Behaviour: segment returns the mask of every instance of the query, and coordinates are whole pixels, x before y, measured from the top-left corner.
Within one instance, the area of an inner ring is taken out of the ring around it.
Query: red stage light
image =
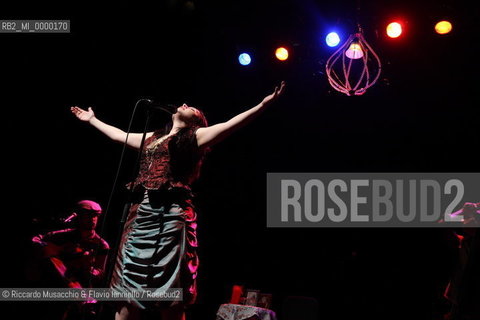
[[[393,22],[389,23],[386,29],[386,31],[387,35],[391,38],[397,38],[402,34],[403,30],[403,29],[402,25],[398,22]]]

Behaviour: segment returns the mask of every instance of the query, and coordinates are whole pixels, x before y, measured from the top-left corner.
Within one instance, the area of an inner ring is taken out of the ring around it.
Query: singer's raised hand
[[[280,87],[275,87],[275,89],[273,93],[265,97],[262,102],[265,105],[269,104],[273,102],[284,92],[285,84],[286,84],[285,81],[282,81],[280,85]]]
[[[128,134],[124,131],[120,129],[105,123],[99,120],[95,115],[91,107],[88,108],[88,110],[84,110],[76,106],[70,108],[73,115],[74,115],[80,120],[89,124],[97,129],[111,139],[116,142],[122,143],[126,143],[130,147],[136,149],[140,148],[143,137],[143,133],[130,133]],[[149,138],[154,133],[149,131],[146,135],[146,138]]]
[[[78,106],[74,106],[70,108],[71,111],[78,119],[82,121],[89,122],[95,115],[91,107],[88,108],[88,110],[84,110],[78,107]]]

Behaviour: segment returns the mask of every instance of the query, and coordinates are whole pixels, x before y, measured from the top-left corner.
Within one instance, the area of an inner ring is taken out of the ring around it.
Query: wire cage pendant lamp
[[[380,58],[368,43],[363,35],[362,28],[358,25],[358,31],[350,36],[329,58],[326,63],[326,75],[331,86],[336,90],[348,96],[355,96],[362,95],[371,87],[376,83],[379,78],[381,72],[382,66]]]

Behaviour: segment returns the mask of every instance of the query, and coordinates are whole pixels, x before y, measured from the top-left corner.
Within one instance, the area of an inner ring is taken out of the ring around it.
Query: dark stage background
[[[386,319],[438,319],[446,307],[441,295],[450,275],[455,253],[447,230],[412,229],[266,229],[266,172],[478,172],[479,127],[478,70],[478,10],[462,1],[361,1],[360,18],[366,38],[378,53],[385,67],[379,83],[361,97],[345,97],[329,88],[323,65],[333,51],[322,42],[329,26],[343,26],[345,35],[354,31],[357,1],[196,1],[173,0],[156,2],[138,1],[0,3],[1,19],[71,19],[71,34],[0,34],[0,82],[4,140],[3,159],[4,177],[2,239],[2,287],[26,286],[30,236],[55,226],[53,219],[68,215],[71,206],[79,199],[93,199],[106,207],[122,148],[70,115],[69,106],[93,107],[98,118],[126,130],[136,99],[149,96],[166,103],[188,103],[203,110],[212,125],[257,104],[283,80],[287,82],[286,94],[256,121],[213,148],[205,164],[201,178],[196,184],[201,265],[198,304],[190,311],[191,319],[214,319],[216,308],[230,298],[231,285],[239,284],[273,294],[273,309],[281,316],[284,297],[296,295],[313,297],[319,301],[321,319],[379,318]],[[126,192],[121,187],[129,180],[136,153],[128,150],[117,189],[104,225],[104,237],[113,243]],[[408,29],[404,39],[387,40],[383,34],[385,22],[396,15],[406,18]],[[451,35],[440,37],[432,31],[435,20],[449,17],[455,26]],[[272,57],[273,48],[282,43],[291,46],[291,59],[282,63]],[[24,302],[4,306],[22,315],[39,313]],[[249,67],[240,67],[236,57],[244,50],[250,50],[255,60]],[[135,132],[142,129],[143,112],[134,121]],[[162,126],[169,118],[160,113],[153,122]]]

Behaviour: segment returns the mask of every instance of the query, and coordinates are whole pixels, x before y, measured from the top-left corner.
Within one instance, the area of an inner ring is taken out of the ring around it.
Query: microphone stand
[[[107,270],[105,273],[104,282],[104,288],[109,288],[109,286],[113,273],[115,267],[122,236],[125,223],[132,205],[134,191],[133,190],[133,184],[137,176],[143,151],[147,130],[149,124],[151,119],[151,110],[147,108],[147,116],[144,127],[140,147],[132,172],[132,177],[129,181],[130,187],[127,196],[127,200],[124,205],[121,219],[117,231],[114,245],[110,250],[111,253],[107,259]],[[137,106],[140,101],[149,101],[146,99],[142,99],[137,101],[131,120],[133,120]],[[131,122],[130,124],[124,146],[124,151],[127,143],[131,128]],[[122,155],[117,173],[117,178],[120,170],[123,158],[123,153]],[[115,179],[112,195],[116,187],[117,179]],[[101,308],[99,314],[102,314],[103,308]],[[107,211],[104,216],[104,222],[105,220]],[[102,227],[105,225],[102,222]]]
[[[139,151],[135,162],[131,176],[132,178],[130,184],[129,190],[127,196],[127,200],[124,206],[122,215],[117,233],[115,245],[112,249],[114,250],[110,260],[114,263],[109,263],[109,271],[106,275],[106,279],[110,282],[115,264],[116,258],[118,254],[118,249],[121,241],[121,237],[120,237],[123,232],[124,225],[132,204],[133,196],[133,184],[138,172],[141,158],[143,152],[143,148],[146,136],[146,132],[150,121],[150,109],[147,112],[147,119],[146,119]]]

